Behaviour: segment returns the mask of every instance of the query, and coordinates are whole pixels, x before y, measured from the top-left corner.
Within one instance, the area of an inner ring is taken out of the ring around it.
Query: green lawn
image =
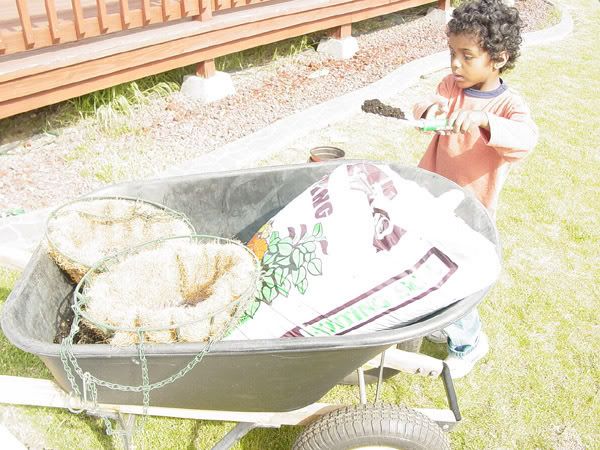
[[[600,4],[595,0],[560,0],[560,4],[568,7],[575,21],[575,33],[564,41],[525,50],[514,71],[507,77],[511,86],[517,88],[528,101],[541,132],[540,142],[533,154],[512,172],[502,195],[498,216],[498,225],[503,243],[504,270],[500,280],[480,308],[491,343],[491,352],[470,376],[455,383],[464,420],[451,435],[453,448],[477,449],[486,448],[506,449],[555,448],[559,449],[600,448],[600,352],[599,287],[600,275],[598,230],[600,197],[600,140],[598,130],[600,122],[600,67],[597,37],[600,33]],[[112,448],[111,439],[105,436],[99,420],[73,415],[64,411],[39,408],[19,408],[19,412],[29,419],[34,427],[45,435],[49,447],[59,449],[84,448]],[[135,442],[142,448],[161,449],[209,448],[233,425],[210,422],[151,418]],[[399,376],[387,383],[384,395],[385,400],[417,407],[443,407],[445,398],[440,381],[410,376]],[[0,334],[0,374],[50,378],[49,372],[37,359],[14,348]],[[247,435],[236,449],[289,449],[301,428],[285,427],[280,430],[256,430]],[[358,402],[355,388],[339,386],[326,396],[325,400],[344,403]],[[0,300],[4,300],[12,288],[18,274],[0,270]]]

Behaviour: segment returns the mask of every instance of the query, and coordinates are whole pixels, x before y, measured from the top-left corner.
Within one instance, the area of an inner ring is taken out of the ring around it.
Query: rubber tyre
[[[450,449],[449,440],[442,430],[437,424],[421,413],[412,409],[402,406],[390,404],[363,404],[340,408],[321,417],[306,428],[299,436],[293,446],[293,450],[348,450],[371,446],[381,446],[397,449],[424,450],[441,450]]]

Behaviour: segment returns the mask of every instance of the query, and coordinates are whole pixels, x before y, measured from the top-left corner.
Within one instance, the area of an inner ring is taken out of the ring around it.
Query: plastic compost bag
[[[463,190],[451,190],[437,198],[413,181],[405,180],[387,166],[368,163],[355,163],[338,166],[332,173],[313,184],[266,223],[248,243],[262,262],[264,274],[260,291],[235,330],[226,339],[249,339],[306,336],[339,335],[370,332],[399,326],[416,320],[491,285],[498,278],[500,263],[494,244],[470,227],[452,212],[464,197]]]

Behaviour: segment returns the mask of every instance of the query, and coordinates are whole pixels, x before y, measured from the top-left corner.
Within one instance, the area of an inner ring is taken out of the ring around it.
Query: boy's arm
[[[538,138],[538,129],[532,119],[528,107],[521,101],[514,103],[507,117],[501,117],[492,113],[487,114],[489,123],[487,132],[482,133],[484,140],[487,140],[486,144],[495,148],[496,151],[507,160],[518,159],[522,158],[536,146]]]

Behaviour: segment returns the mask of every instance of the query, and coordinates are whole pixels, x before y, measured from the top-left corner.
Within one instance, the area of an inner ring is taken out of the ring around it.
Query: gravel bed
[[[304,51],[296,56],[278,59],[264,66],[231,73],[236,90],[236,95],[208,105],[201,105],[176,93],[164,98],[155,98],[135,108],[129,116],[121,118],[111,132],[101,129],[99,121],[82,120],[73,126],[11,141],[10,136],[0,137],[0,215],[9,213],[12,208],[22,208],[26,211],[57,205],[110,182],[153,176],[176,164],[195,158],[256,131],[286,116],[375,82],[402,64],[446,48],[446,39],[443,28],[421,8],[416,14],[413,10],[371,20],[393,24],[380,30],[361,33],[361,24],[355,27],[360,49],[352,59],[343,61],[330,60],[313,50]],[[554,7],[544,0],[520,0],[516,5],[526,26],[525,31],[532,31],[547,25]],[[36,111],[18,116],[24,122],[35,117]]]

